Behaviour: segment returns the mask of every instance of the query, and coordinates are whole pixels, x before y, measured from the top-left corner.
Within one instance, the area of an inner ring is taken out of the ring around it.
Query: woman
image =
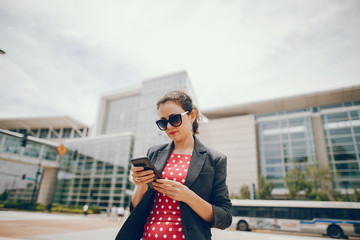
[[[154,188],[148,187],[148,183],[152,182],[155,175],[152,170],[143,171],[143,167],[132,167],[132,176],[137,187],[131,199],[131,208],[132,212],[117,235],[116,239],[142,239],[146,240],[159,239],[193,239],[200,240],[211,239],[210,227],[224,229],[230,226],[232,219],[230,210],[231,205],[226,184],[226,156],[201,144],[195,136],[198,132],[199,120],[198,112],[191,99],[187,94],[181,91],[173,91],[168,93],[156,103],[160,119],[156,123],[160,130],[165,131],[172,143],[151,147],[148,151],[147,155],[162,175],[162,178],[153,183]]]

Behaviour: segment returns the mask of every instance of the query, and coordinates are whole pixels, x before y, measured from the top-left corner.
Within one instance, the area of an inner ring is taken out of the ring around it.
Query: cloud
[[[0,27],[2,31],[0,41],[7,54],[0,57],[0,82],[2,86],[0,101],[0,116],[70,115],[89,124],[94,122],[99,97],[101,93],[137,84],[142,80],[184,69],[188,71],[201,108],[210,108],[358,84],[359,68],[360,10],[358,1],[350,0],[345,2],[333,0],[305,1],[165,1],[69,1],[14,1],[0,1]]]

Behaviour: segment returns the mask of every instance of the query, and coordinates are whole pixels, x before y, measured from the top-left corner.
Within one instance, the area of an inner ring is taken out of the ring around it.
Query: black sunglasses
[[[185,112],[180,114],[178,114],[169,116],[169,118],[168,120],[164,119],[157,120],[156,123],[156,124],[160,130],[165,131],[167,128],[167,124],[169,123],[174,127],[179,127],[182,123],[182,116],[188,113],[188,111]]]

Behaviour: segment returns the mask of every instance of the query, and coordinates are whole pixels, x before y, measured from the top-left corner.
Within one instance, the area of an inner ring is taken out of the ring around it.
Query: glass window
[[[255,217],[259,217],[268,218],[270,217],[271,208],[267,207],[259,207],[255,208]]]
[[[290,209],[286,207],[274,207],[272,213],[272,218],[290,219],[288,218],[290,218]]]
[[[308,220],[312,220],[313,218],[312,213],[312,209],[310,208],[292,208],[292,219]]]
[[[330,129],[329,131],[330,135],[350,135],[351,133],[351,129],[349,128],[341,128],[337,129]]]
[[[314,208],[313,210],[314,218],[329,218],[333,219],[334,217],[334,213],[333,209],[325,208]]]
[[[62,138],[70,138],[71,132],[72,129],[70,128],[64,128],[63,131]]]
[[[334,157],[335,161],[353,160],[356,160],[356,155],[354,154],[334,154]]]
[[[354,170],[359,170],[359,167],[357,162],[352,162],[354,163],[344,163],[336,164],[336,169],[341,170],[346,170],[348,169],[351,170],[349,169]]]
[[[47,138],[49,131],[49,129],[41,129],[40,132],[40,136],[38,137],[43,138]]]

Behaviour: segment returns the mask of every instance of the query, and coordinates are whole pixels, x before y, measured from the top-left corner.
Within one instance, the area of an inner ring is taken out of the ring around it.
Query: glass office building
[[[129,179],[129,170],[130,166],[129,161],[132,157],[133,141],[133,136],[128,133],[122,133],[104,137],[105,136],[96,137],[80,140],[74,140],[65,144],[70,152],[62,156],[54,197],[54,201],[66,205],[78,205],[82,206],[86,203],[92,206],[97,206],[104,209],[115,205],[127,206],[129,203],[129,197],[125,190],[133,190],[133,185]]]
[[[260,159],[261,173],[266,179],[274,182],[276,188],[284,188],[284,177],[287,171],[295,167],[304,171],[307,166],[319,166],[319,156],[316,152],[321,150],[316,148],[315,141],[315,133],[313,129],[313,118],[320,117],[325,138],[327,157],[325,160],[334,178],[333,188],[342,190],[345,186],[351,189],[360,188],[360,156],[359,152],[360,142],[360,122],[359,117],[360,101],[341,103],[322,106],[317,106],[289,111],[285,111],[267,114],[257,115],[258,142]]]

